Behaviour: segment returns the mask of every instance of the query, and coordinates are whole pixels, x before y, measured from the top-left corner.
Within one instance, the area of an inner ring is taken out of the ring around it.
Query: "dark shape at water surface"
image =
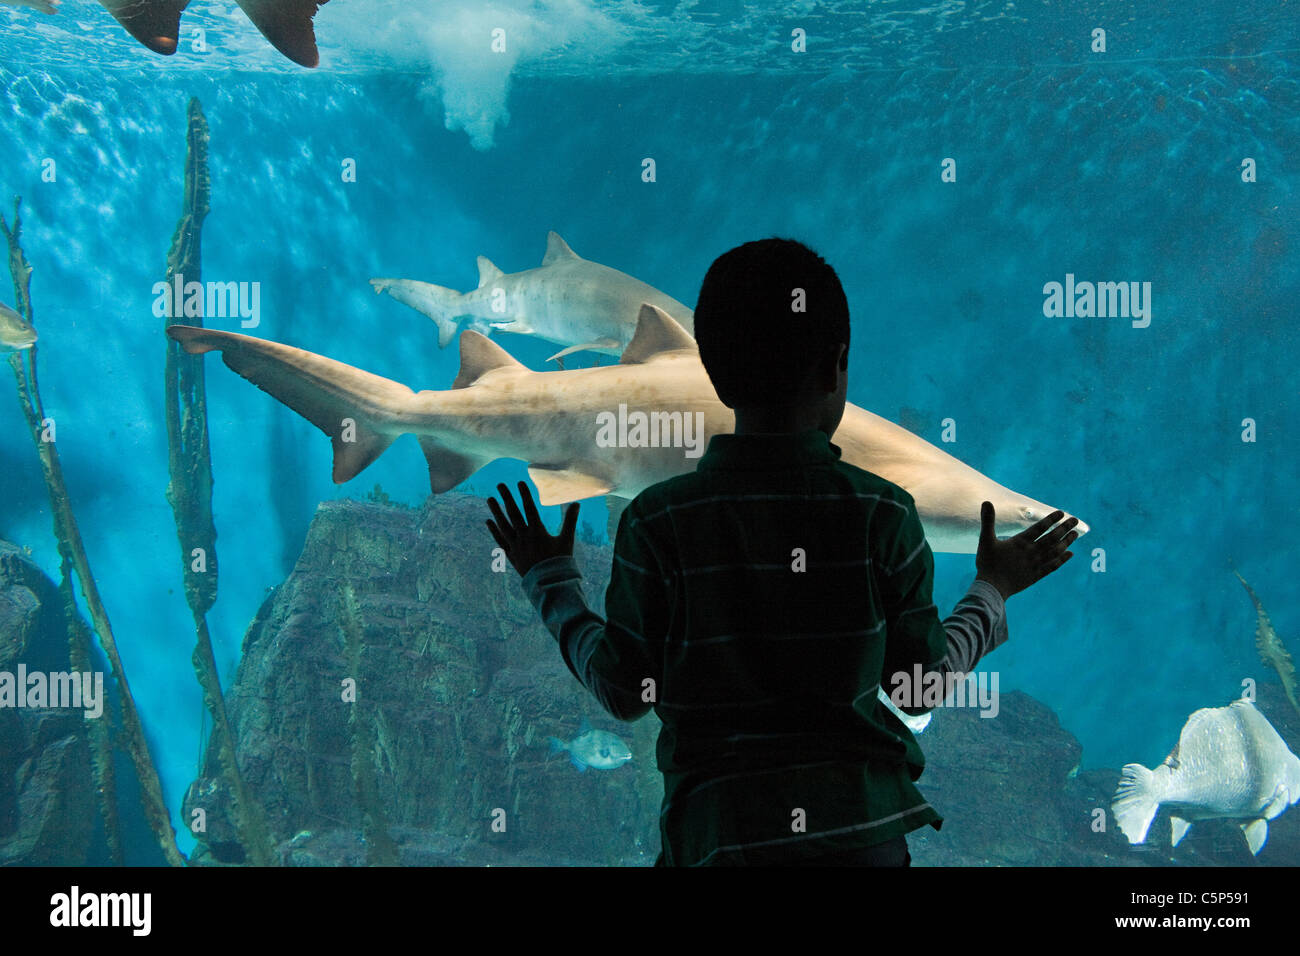
[[[308,67],[318,66],[319,59],[312,19],[326,0],[236,0],[239,6],[258,29],[280,53],[299,64]],[[190,0],[98,0],[133,37],[153,52],[171,56],[177,50],[181,16]]]
[[[327,0],[237,0],[239,6],[263,35],[267,38],[278,51],[296,63],[313,69],[320,62],[313,25],[313,19],[317,11]]]
[[[98,0],[127,31],[133,37],[152,51],[164,55],[173,55],[177,48],[181,13],[188,7],[189,0]]]

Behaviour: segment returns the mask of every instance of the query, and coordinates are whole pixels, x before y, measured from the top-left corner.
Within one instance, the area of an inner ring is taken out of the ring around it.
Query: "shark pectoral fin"
[[[480,278],[478,288],[480,289],[501,278],[504,274],[502,270],[493,263],[486,257],[481,255],[477,257],[477,264]]]
[[[171,56],[177,50],[180,16],[190,0],[156,0],[150,3],[143,3],[138,0],[100,0],[100,2],[125,29],[133,37],[153,52]]]
[[[345,422],[338,433],[331,435],[333,454],[333,464],[332,479],[334,483],[341,484],[352,479],[372,463],[391,445],[393,438],[366,428],[358,423],[350,441],[348,435],[348,426]]]
[[[1171,816],[1171,847],[1176,847],[1185,835],[1191,824],[1188,820],[1177,816]]]
[[[619,364],[633,364],[648,362],[661,353],[683,350],[696,350],[697,346],[694,340],[677,321],[658,307],[646,303],[641,306],[634,335],[622,355]]]
[[[418,440],[428,463],[431,491],[438,494],[448,491],[465,480],[477,470],[482,463],[446,448],[433,439],[423,437]]]
[[[529,476],[538,489],[540,504],[550,506],[606,494],[613,488],[608,481],[572,469],[556,469],[543,466],[531,465],[528,469]]]
[[[1264,845],[1267,839],[1268,831],[1267,822],[1263,819],[1256,819],[1240,825],[1252,855],[1257,855]]]
[[[313,25],[313,19],[317,11],[328,0],[235,0],[240,7],[256,27],[277,50],[294,62],[307,67],[315,67],[320,62]]]
[[[406,386],[311,352],[245,335],[173,324],[166,333],[192,355],[219,350],[226,366],[311,422],[331,438],[334,452],[333,479],[336,484],[346,482],[368,466],[390,445],[395,435],[379,431],[363,409],[377,409],[397,412],[407,407],[415,394]]]
[[[542,266],[549,265],[557,261],[568,259],[581,259],[555,231],[549,231],[548,236],[547,248],[542,261]]]
[[[619,347],[619,341],[611,337],[604,337],[588,343],[584,343],[570,346],[548,357],[547,361],[558,361],[569,354],[587,350],[613,350]]]
[[[495,321],[490,323],[492,328],[499,331],[521,334],[532,334],[535,330],[527,320],[520,318],[507,320]]]

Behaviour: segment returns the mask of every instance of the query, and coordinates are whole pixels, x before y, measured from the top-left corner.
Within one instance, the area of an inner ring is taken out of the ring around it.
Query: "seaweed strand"
[[[181,554],[185,595],[194,620],[197,641],[191,660],[206,703],[213,717],[212,741],[216,744],[218,762],[229,783],[233,799],[232,820],[249,861],[261,867],[274,864],[275,855],[261,807],[248,790],[240,770],[206,618],[216,599],[218,578],[216,534],[211,505],[213,483],[206,412],[206,400],[203,358],[183,352],[175,341],[168,338],[166,348],[164,405],[168,440],[169,480],[165,495],[173,511]],[[170,289],[180,275],[184,284],[201,281],[201,228],[209,209],[210,183],[207,161],[208,126],[196,97],[188,102],[187,143],[183,209],[167,256],[166,281]]]
[[[112,757],[112,713],[105,702],[105,712],[100,719],[87,720],[90,748],[92,779],[104,828],[106,842],[111,862],[119,867],[125,863],[121,841],[120,824],[116,799],[116,780]],[[72,582],[71,560],[65,555],[61,563],[61,579],[59,590],[64,602],[68,631],[70,670],[75,673],[91,672],[91,639],[77,607]]]
[[[61,557],[75,570],[91,621],[119,688],[126,745],[140,781],[143,812],[169,864],[183,867],[185,859],[178,848],[157,772],[151,757],[143,728],[119,654],[112,628],[98,591],[71,507],[55,443],[41,440],[45,417],[36,379],[36,345],[10,355],[10,364],[14,371],[20,403],[39,458],[50,501],[55,533]],[[30,288],[31,267],[21,246],[21,199],[16,197],[12,229],[0,213],[0,228],[7,239],[10,270],[14,285],[16,310],[34,325]]]

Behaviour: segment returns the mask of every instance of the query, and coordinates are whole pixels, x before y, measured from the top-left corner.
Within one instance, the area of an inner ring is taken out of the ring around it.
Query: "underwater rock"
[[[87,862],[93,825],[98,814],[91,788],[88,740],[78,712],[61,709],[5,708],[0,708],[0,865],[80,865]],[[32,670],[67,670],[67,647],[61,600],[55,585],[16,546],[0,540],[0,671],[14,673],[20,661]]]
[[[662,784],[653,762],[657,720],[623,726],[604,715],[564,666],[555,645],[524,598],[514,571],[494,572],[483,498],[450,493],[416,509],[337,500],[320,505],[293,573],[269,596],[245,636],[242,658],[227,700],[245,781],[262,802],[282,860],[302,865],[350,865],[370,859],[361,837],[366,813],[385,821],[400,862],[635,864],[654,862]],[[192,785],[185,801],[184,820],[197,808],[205,810],[207,829],[197,862],[240,862],[230,820],[231,802],[210,756],[203,777]],[[584,716],[596,727],[616,731],[630,744],[635,759],[614,771],[581,773],[549,751],[548,737],[572,738]],[[373,753],[358,765],[376,768],[377,787],[358,787],[348,716],[352,706],[370,724]],[[599,611],[611,558],[609,549],[584,545],[578,558]],[[360,629],[359,673],[349,672],[344,587],[354,595]],[[362,808],[358,794],[375,792],[380,807]],[[356,680],[356,704],[343,701],[348,677]]]
[[[1056,865],[1067,838],[1062,802],[1069,774],[1078,764],[1083,750],[1075,738],[1062,728],[1053,711],[1025,693],[1016,691],[999,694],[999,710],[995,718],[981,718],[976,708],[940,708],[919,740],[926,757],[926,768],[917,786],[945,819],[941,831],[926,827],[907,835],[914,866]]]
[[[94,789],[87,727],[80,710],[54,708],[0,707],[0,865],[101,865],[110,861]],[[20,662],[30,671],[68,672],[68,630],[62,597],[54,583],[15,545],[0,540],[0,671],[15,673]],[[124,836],[145,825],[137,806],[122,813]],[[105,685],[104,721],[116,713],[116,696],[110,680]],[[157,854],[132,852],[128,862],[157,864]],[[129,787],[136,786],[127,768],[120,767],[118,780]],[[95,668],[104,670],[102,661],[96,661]]]

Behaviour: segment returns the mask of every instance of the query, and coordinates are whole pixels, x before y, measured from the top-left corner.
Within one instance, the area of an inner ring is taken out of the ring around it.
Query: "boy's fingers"
[[[489,507],[503,535],[507,529],[513,531],[510,524],[505,517],[495,498],[488,497],[488,501]]]
[[[560,534],[560,538],[564,546],[571,552],[574,540],[579,509],[579,502],[573,502],[568,505],[565,510]]]
[[[1028,528],[1020,532],[1017,537],[1023,538],[1029,541],[1035,541],[1059,521],[1063,518],[1065,513],[1061,510],[1057,510],[1041,519]]]
[[[979,548],[983,550],[996,542],[995,525],[995,510],[992,502],[984,501],[981,506],[981,526]]]
[[[540,525],[542,522],[536,506],[532,497],[530,489],[526,482],[520,481],[518,486],[525,516],[530,524]]]
[[[491,520],[486,520],[486,524],[491,534],[502,550],[508,552],[509,549],[501,534],[498,529],[497,525]]]
[[[525,522],[510,490],[505,484],[501,483],[497,487],[513,530],[517,532],[521,529]]]
[[[1056,545],[1062,542],[1078,524],[1078,518],[1072,517],[1057,525],[1040,539],[1040,542],[1052,545]]]

